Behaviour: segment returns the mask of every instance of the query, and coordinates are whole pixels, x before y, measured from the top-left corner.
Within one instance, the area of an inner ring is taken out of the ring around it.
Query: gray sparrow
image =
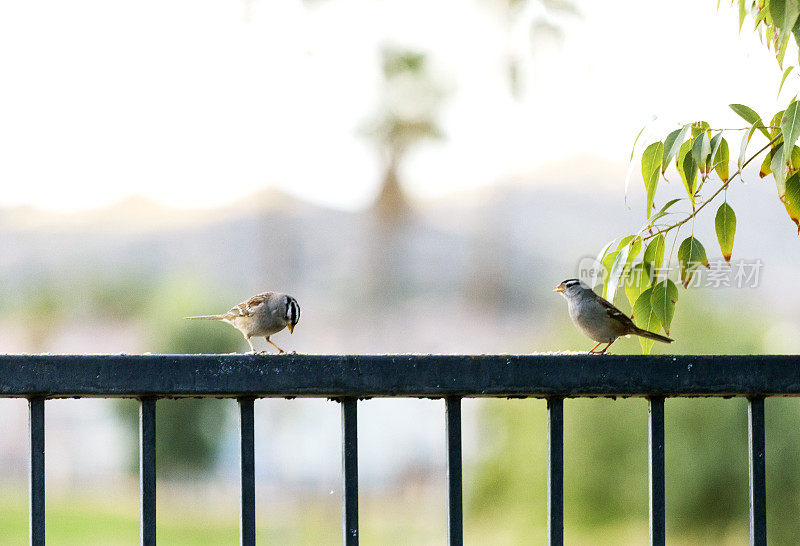
[[[612,304],[598,295],[591,289],[582,285],[578,279],[568,279],[559,284],[554,290],[561,293],[567,299],[570,318],[575,325],[587,336],[598,343],[589,352],[593,354],[600,345],[607,344],[599,353],[605,353],[613,342],[619,337],[629,335],[635,335],[666,343],[675,341],[667,337],[642,329],[635,325],[631,319]]]

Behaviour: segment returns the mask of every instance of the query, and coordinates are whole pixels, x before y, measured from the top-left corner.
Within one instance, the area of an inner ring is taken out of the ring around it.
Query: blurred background
[[[612,238],[637,230],[644,217],[643,187],[636,159],[624,200],[631,145],[645,123],[640,145],[701,116],[715,127],[741,127],[727,103],[745,103],[772,117],[780,71],[770,53],[746,30],[739,36],[735,9],[697,1],[577,0],[232,0],[54,1],[0,3],[0,338],[2,353],[222,353],[248,350],[240,334],[228,325],[183,321],[185,315],[220,313],[264,289],[294,294],[304,311],[298,329],[273,336],[278,346],[304,353],[524,353],[592,347],[569,322],[565,302],[551,290]],[[704,285],[681,293],[671,334],[679,342],[653,350],[686,353],[786,353],[800,350],[800,292],[788,288],[798,266],[797,233],[774,192],[753,170],[727,194],[739,220],[733,259],[764,264],[756,281],[743,288]],[[59,400],[47,402],[47,534],[51,544],[130,544],[138,541],[137,413],[134,401]],[[359,424],[362,541],[366,544],[442,544],[446,537],[444,405],[443,401],[373,400],[360,403]],[[338,544],[340,532],[340,418],[337,404],[322,400],[261,400],[256,403],[256,463],[260,541],[279,544]],[[565,537],[569,544],[639,544],[647,542],[647,406],[644,400],[568,400],[565,404]],[[545,404],[537,400],[465,400],[464,405],[466,543],[532,544],[545,542]],[[692,399],[667,401],[667,530],[673,544],[748,543],[746,402],[738,400]],[[158,403],[159,539],[166,544],[236,544],[238,540],[238,467],[236,404],[228,400],[166,400]],[[766,404],[770,542],[792,544],[800,532],[800,402],[771,398]],[[27,408],[24,400],[0,400],[0,545],[27,541]],[[719,257],[709,214],[694,227],[710,254]],[[640,352],[636,339],[616,342],[615,352]],[[660,198],[683,192],[674,182]]]

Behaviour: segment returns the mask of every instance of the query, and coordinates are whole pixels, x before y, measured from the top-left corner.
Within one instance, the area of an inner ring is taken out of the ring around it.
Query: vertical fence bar
[[[563,397],[547,398],[548,432],[548,441],[547,456],[548,460],[547,483],[547,514],[548,518],[547,537],[547,544],[553,546],[561,546],[563,542]]]
[[[463,540],[462,452],[461,411],[461,397],[446,397],[447,444],[447,470],[449,503],[448,504],[448,546],[463,546]]]
[[[140,403],[140,419],[139,423],[140,443],[140,538],[142,546],[155,546],[156,542],[156,427],[156,398],[141,398]]]
[[[347,546],[354,546],[359,544],[358,514],[358,454],[357,431],[357,399],[349,397],[342,399],[342,425],[343,439],[342,443],[343,455],[343,544]]]
[[[748,399],[748,420],[750,499],[750,544],[756,546],[763,546],[767,545],[766,532],[766,491],[765,468],[765,423],[764,396],[756,396]]]
[[[240,423],[241,485],[240,516],[240,545],[245,546],[254,546],[256,541],[255,508],[255,479],[254,434],[254,398],[249,398],[239,398]]]
[[[665,435],[664,412],[664,397],[652,397],[648,399],[649,405],[649,505],[650,527],[650,544],[654,546],[665,546]]]
[[[30,503],[29,522],[29,542],[31,546],[44,546],[45,542],[45,454],[44,450],[45,432],[45,398],[30,398],[29,405],[30,465],[29,486]]]

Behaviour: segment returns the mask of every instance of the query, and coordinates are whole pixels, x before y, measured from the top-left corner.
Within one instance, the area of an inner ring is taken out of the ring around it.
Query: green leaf
[[[772,173],[771,167],[771,163],[773,159],[776,149],[770,149],[765,156],[760,168],[759,175],[761,179],[767,176]]]
[[[783,68],[783,62],[785,54],[788,44],[788,35],[784,36],[781,34],[779,44],[778,42],[779,49],[777,50],[776,57],[779,67]]]
[[[603,297],[607,299],[607,294],[610,278],[610,273],[619,251],[612,251],[614,252],[607,253],[601,262],[604,270]]]
[[[704,121],[698,121],[691,124],[691,135],[693,139],[699,135],[707,131],[711,127],[708,123]]]
[[[662,174],[665,172],[671,160],[678,152],[685,139],[691,125],[687,124],[680,129],[677,129],[669,134],[664,141],[663,150],[662,166],[661,170]]]
[[[786,182],[786,188],[783,200],[784,205],[791,219],[798,227],[798,235],[800,235],[800,178],[798,173],[794,173]]]
[[[775,148],[770,149],[763,160],[759,174],[761,178],[773,173],[779,192],[779,196],[782,196],[784,192],[784,184],[787,177],[793,172],[797,170],[789,165],[800,165],[800,149],[797,145],[793,146],[791,157],[791,161],[787,162],[784,159],[783,142]]]
[[[665,252],[665,237],[663,234],[659,234],[648,243],[643,256],[643,263],[645,263],[656,278],[663,263]]]
[[[710,139],[710,153],[708,157],[707,170],[709,172],[712,168],[713,164],[712,160],[716,153],[720,145],[722,138],[722,132],[719,132]]]
[[[786,163],[783,159],[782,149],[779,148],[771,151],[772,155],[770,166],[771,171],[776,183],[776,185],[778,192],[779,198],[782,198],[785,192],[785,183],[788,175],[788,171]]]
[[[796,142],[800,134],[800,104],[796,101],[792,101],[781,120],[781,130],[783,134],[784,148],[784,160],[795,168],[800,167],[800,165],[796,165],[791,163],[791,153]]]
[[[729,178],[729,153],[728,144],[724,137],[720,139],[719,147],[714,155],[713,164],[714,164],[714,168],[717,174],[723,182],[727,182]]]
[[[788,76],[795,66],[791,65],[784,70],[780,84],[777,96],[779,97],[783,86]]]
[[[626,295],[631,306],[633,306],[638,298],[644,291],[648,289],[650,283],[649,274],[644,263],[637,263],[631,268],[630,273],[625,282],[625,289]]]
[[[629,247],[626,246],[621,250],[615,253],[616,255],[609,272],[609,281],[607,286],[605,298],[609,301],[613,303],[621,279],[625,271],[625,265],[627,262],[627,256]]]
[[[627,265],[629,268],[634,259],[638,256],[641,251],[642,241],[640,237],[636,237],[630,245],[630,249],[628,255],[627,261]]]
[[[772,0],[769,5],[770,15],[773,21],[773,25],[779,29],[778,41],[776,44],[776,49],[779,53],[779,61],[782,61],[782,57],[781,50],[785,51],[789,36],[800,14],[800,2],[797,0]]]
[[[783,22],[780,26],[781,30],[786,29],[787,34],[791,32],[797,21],[800,16],[800,0],[785,0],[785,9]]]
[[[785,9],[785,4],[786,0],[776,0],[770,2],[769,10],[773,25],[777,28],[779,28],[783,22]]]
[[[667,212],[669,208],[670,208],[676,203],[684,199],[685,198],[676,198],[669,201],[661,208],[659,212],[661,213],[663,212]]]
[[[773,37],[775,34],[773,31],[771,23],[771,18],[769,23],[767,21],[766,28],[764,35],[764,40],[767,50],[771,49],[773,42]]]
[[[646,203],[646,215],[649,219],[653,206],[653,202],[655,193],[661,172],[660,168],[664,149],[663,144],[659,141],[648,146],[642,156],[642,173],[645,186],[647,192]]]
[[[754,32],[758,30],[758,27],[761,22],[765,20],[768,13],[768,8],[765,7],[760,9],[756,18],[755,19],[753,30]]]
[[[634,323],[640,328],[652,332],[658,332],[661,328],[661,323],[657,315],[653,312],[651,300],[652,296],[653,288],[647,288],[639,297],[634,304],[632,318]],[[639,337],[640,342],[644,354],[649,354],[654,341],[643,337]]]
[[[596,261],[602,263],[603,259],[605,258],[606,254],[609,250],[613,244],[617,242],[617,239],[613,239],[606,245],[605,246],[597,256]]]
[[[629,235],[622,238],[617,246],[616,250],[618,251],[622,249],[623,247],[628,245],[635,237],[636,239],[636,235]]]
[[[676,304],[678,300],[679,294],[677,287],[672,280],[666,279],[653,286],[651,296],[651,305],[652,311],[656,316],[663,327],[666,334],[669,335],[669,330],[674,314]]]
[[[792,34],[793,34],[795,38],[796,43],[800,48],[800,18],[799,18],[792,30]]]
[[[651,216],[648,220],[646,224],[640,229],[640,232],[645,230],[649,230],[655,223],[659,219],[670,213],[667,212],[659,212]]]
[[[769,139],[769,134],[764,126],[760,116],[752,109],[747,106],[739,104],[729,104],[730,108],[737,114],[750,124],[758,126],[760,124],[759,130],[763,133],[765,137]]]
[[[732,208],[727,202],[723,202],[718,209],[715,219],[715,227],[718,240],[724,258],[729,264],[732,253],[736,228],[736,217]]]
[[[695,138],[692,148],[692,158],[699,168],[701,173],[705,174],[708,161],[708,157],[710,154],[710,142],[707,133],[703,132]]]
[[[685,142],[681,147],[677,157],[677,169],[682,179],[684,185],[694,208],[694,195],[696,191],[696,184],[698,172],[698,167],[693,158],[692,150],[694,142],[690,139]]]
[[[738,4],[739,26],[739,30],[741,33],[741,29],[746,16],[746,11],[745,0],[738,0]]]
[[[780,126],[785,110],[781,110],[774,115],[770,123],[770,126],[768,138],[771,140],[775,138],[781,131]],[[776,142],[773,147],[777,146],[778,142]]]
[[[684,198],[674,199],[670,201],[657,213],[651,216],[645,224],[640,228],[639,233],[645,230],[649,230],[655,223],[659,219],[669,213],[667,209],[673,204],[683,199]]]
[[[629,160],[631,162],[635,153],[636,145],[639,139],[647,126],[647,124],[645,124],[641,129],[637,135],[634,141],[631,152]]]
[[[606,292],[608,300],[613,303],[620,282],[628,273],[632,262],[639,253],[641,248],[641,239],[636,237],[627,245],[618,251],[612,264],[609,275],[609,282]]]
[[[709,265],[704,247],[694,236],[690,236],[683,241],[680,246],[678,252],[678,258],[680,266],[681,278],[684,288],[688,287],[695,270],[701,265],[708,267]]]
[[[749,130],[744,134],[740,145],[740,152],[739,157],[737,163],[738,168],[741,170],[746,158],[746,153],[747,147],[752,136],[754,132],[758,127],[758,124],[762,124],[760,120],[753,124]]]

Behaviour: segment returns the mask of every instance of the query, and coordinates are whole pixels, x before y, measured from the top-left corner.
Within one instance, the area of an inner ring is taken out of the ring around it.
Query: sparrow
[[[569,314],[574,324],[586,335],[598,343],[588,352],[593,354],[600,345],[607,344],[599,353],[603,354],[618,337],[629,335],[635,335],[666,343],[673,343],[673,339],[640,328],[633,323],[632,319],[623,313],[612,304],[598,295],[591,289],[582,285],[578,279],[568,279],[559,284],[554,290],[561,293],[566,299],[568,303]]]
[[[232,308],[226,314],[184,317],[191,320],[218,320],[232,325],[242,333],[249,345],[252,353],[255,351],[250,338],[264,336],[267,342],[274,346],[281,353],[286,352],[270,340],[270,336],[286,328],[292,333],[300,317],[300,308],[295,298],[286,294],[273,292],[266,292],[254,296]]]

